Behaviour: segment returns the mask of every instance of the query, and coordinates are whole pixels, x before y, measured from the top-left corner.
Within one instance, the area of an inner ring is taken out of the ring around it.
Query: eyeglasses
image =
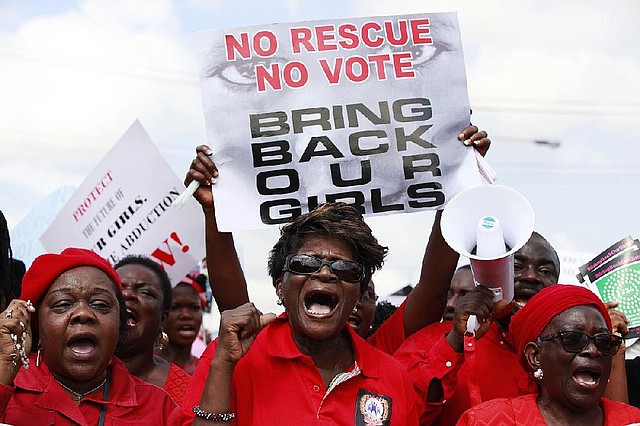
[[[287,256],[283,270],[302,275],[311,275],[321,270],[325,265],[329,267],[332,272],[341,280],[349,282],[360,282],[364,276],[364,267],[358,263],[344,260],[334,260],[328,261],[311,255],[303,254],[292,254]]]
[[[561,331],[556,333],[538,338],[539,341],[545,341],[559,338],[562,346],[565,351],[572,353],[578,353],[585,349],[592,339],[596,347],[602,354],[610,356],[616,353],[622,342],[622,337],[608,333],[602,333],[591,336],[585,333],[578,331]]]

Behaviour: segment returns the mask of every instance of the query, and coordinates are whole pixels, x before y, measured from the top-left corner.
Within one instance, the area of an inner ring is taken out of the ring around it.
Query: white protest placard
[[[208,30],[197,34],[202,92],[207,135],[220,175],[214,189],[218,228],[227,231],[253,229],[284,222],[327,201],[341,201],[358,205],[364,215],[378,215],[441,208],[455,193],[481,182],[472,150],[457,140],[458,133],[469,124],[470,113],[462,48],[456,13],[435,13],[428,14],[287,23],[222,30]]]
[[[90,249],[108,260],[113,264],[130,253],[147,255],[160,264],[168,274],[173,284],[177,284],[205,254],[202,211],[194,200],[190,200],[181,210],[170,205],[185,187],[152,142],[140,123],[136,121],[85,180],[40,239],[47,252],[59,252],[68,247],[78,247]]]

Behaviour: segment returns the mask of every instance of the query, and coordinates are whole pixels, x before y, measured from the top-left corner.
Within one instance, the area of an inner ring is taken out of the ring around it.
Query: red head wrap
[[[202,290],[201,285],[189,276],[184,276],[178,284],[179,285],[181,284],[190,286],[195,290],[200,300],[200,303],[203,310],[206,308],[206,297]]]
[[[42,298],[56,279],[65,272],[76,267],[87,266],[95,267],[103,271],[114,281],[120,292],[122,292],[122,285],[118,275],[109,262],[90,250],[77,248],[67,248],[59,254],[45,254],[36,258],[23,278],[20,299],[25,300],[30,300],[36,308],[39,304]]]
[[[510,332],[514,337],[516,348],[523,366],[528,370],[528,365],[524,357],[524,348],[527,343],[536,340],[555,316],[575,306],[588,305],[596,307],[602,315],[610,332],[612,328],[610,317],[606,307],[600,299],[589,289],[575,285],[556,284],[545,288],[530,299],[512,318],[510,324]]]

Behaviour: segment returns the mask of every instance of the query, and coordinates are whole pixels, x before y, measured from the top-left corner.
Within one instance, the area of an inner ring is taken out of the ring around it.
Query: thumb
[[[261,315],[260,318],[260,329],[264,328],[267,325],[272,322],[277,318],[275,314],[273,313],[266,313],[268,314]]]
[[[617,307],[619,303],[618,302],[610,301],[604,303],[606,308],[609,309]]]

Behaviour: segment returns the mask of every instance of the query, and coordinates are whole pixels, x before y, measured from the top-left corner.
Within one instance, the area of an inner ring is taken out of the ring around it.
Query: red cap
[[[67,271],[74,268],[84,266],[93,266],[103,271],[114,281],[120,292],[122,292],[122,286],[118,274],[107,260],[90,250],[78,248],[67,248],[59,254],[50,253],[42,255],[36,258],[24,276],[22,283],[22,291],[20,297],[23,300],[30,300],[33,305],[37,307],[42,298],[56,279],[62,274]]]

